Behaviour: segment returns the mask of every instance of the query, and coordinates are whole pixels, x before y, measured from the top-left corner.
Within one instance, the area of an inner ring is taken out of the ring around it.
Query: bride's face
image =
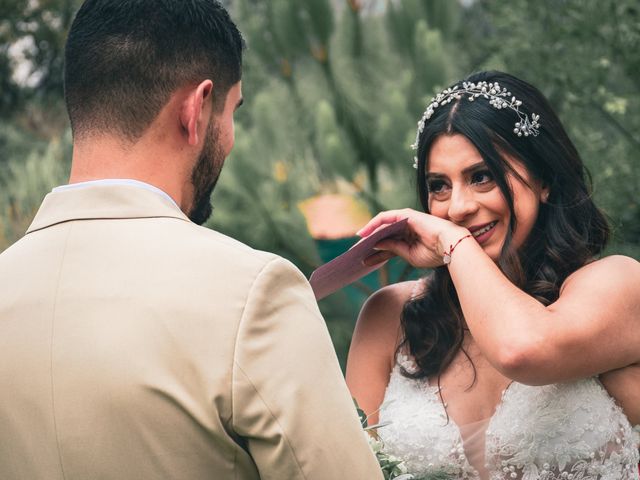
[[[439,136],[432,145],[427,162],[426,179],[429,194],[428,201],[429,210],[431,214],[451,221],[470,230],[476,240],[494,261],[498,259],[509,229],[510,217],[510,209],[506,200],[479,152],[464,136],[456,134]],[[519,248],[529,236],[538,214],[541,199],[546,197],[547,193],[520,163],[510,158],[506,158],[511,166],[521,177],[508,173],[506,178],[511,187],[517,223],[512,244],[515,248]]]

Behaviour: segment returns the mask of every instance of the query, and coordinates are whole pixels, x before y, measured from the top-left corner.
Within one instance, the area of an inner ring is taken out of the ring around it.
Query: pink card
[[[319,300],[381,267],[385,262],[370,266],[363,265],[363,261],[376,252],[373,248],[381,240],[401,234],[404,230],[408,220],[403,219],[385,227],[365,238],[341,255],[321,266],[312,273],[309,280],[315,294],[316,299]]]

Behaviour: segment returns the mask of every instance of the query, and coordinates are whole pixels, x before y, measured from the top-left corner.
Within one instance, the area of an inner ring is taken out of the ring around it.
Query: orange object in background
[[[365,203],[349,194],[333,193],[335,194],[320,194],[302,201],[298,205],[306,221],[308,230],[313,239],[338,239],[354,237],[356,232],[370,220],[372,216]]]

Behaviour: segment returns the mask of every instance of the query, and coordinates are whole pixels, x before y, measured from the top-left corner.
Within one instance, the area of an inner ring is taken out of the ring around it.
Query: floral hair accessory
[[[419,135],[423,132],[426,121],[431,118],[435,109],[452,101],[461,99],[464,95],[468,95],[468,100],[473,101],[478,98],[482,97],[489,100],[490,105],[497,109],[501,109],[508,108],[516,112],[519,120],[515,124],[513,132],[519,136],[537,136],[539,132],[539,115],[531,113],[531,117],[519,111],[522,101],[516,99],[507,89],[500,86],[498,82],[487,83],[485,80],[477,83],[469,82],[463,82],[462,87],[456,85],[447,89],[440,93],[431,100],[419,122],[415,142],[411,147],[414,151],[418,149]],[[414,157],[414,168],[417,168],[418,162],[417,157]]]

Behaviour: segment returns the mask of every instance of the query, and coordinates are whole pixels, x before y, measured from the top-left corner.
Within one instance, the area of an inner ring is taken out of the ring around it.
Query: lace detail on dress
[[[640,428],[632,428],[627,418],[595,377],[574,382],[544,386],[530,386],[514,383],[506,390],[487,428],[485,457],[487,469],[482,475],[494,480],[589,480],[638,479]],[[393,422],[378,431],[388,453],[403,459],[410,473],[420,476],[437,472],[447,472],[452,478],[479,479],[480,475],[467,459],[460,430],[452,418],[447,423],[447,417],[438,395],[438,387],[430,386],[426,380],[414,380],[404,377],[400,371],[400,364],[409,371],[416,365],[407,355],[399,355],[391,375],[380,414],[380,422]]]
[[[638,479],[638,433],[634,432],[627,418],[597,379],[590,378],[569,383],[535,387],[517,384],[499,406],[487,432],[487,457],[493,479],[553,480],[560,479],[574,480],[585,479]]]
[[[416,475],[426,475],[438,472],[445,472],[454,478],[471,479],[479,479],[478,473],[469,463],[465,455],[462,440],[457,427],[452,421],[447,422],[447,417],[438,396],[438,387],[429,386],[426,380],[414,380],[404,377],[400,371],[400,365],[408,371],[413,371],[417,366],[407,355],[399,355],[388,385],[383,405],[380,411],[380,423],[391,421],[391,424],[379,429],[378,433],[385,445],[386,451],[403,459],[408,471]]]

